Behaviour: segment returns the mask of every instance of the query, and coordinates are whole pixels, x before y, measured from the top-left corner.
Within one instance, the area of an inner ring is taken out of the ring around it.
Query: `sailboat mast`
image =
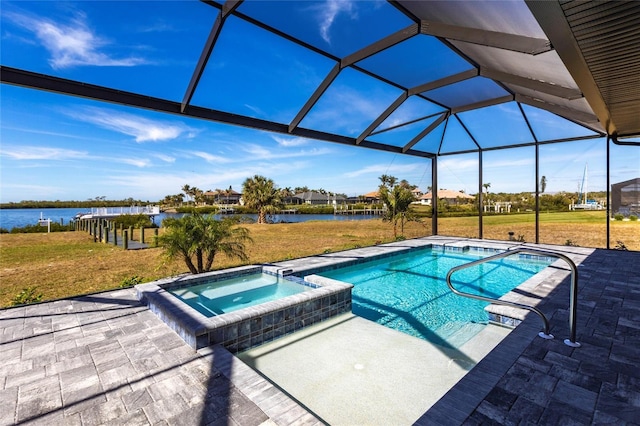
[[[588,204],[588,177],[587,168],[588,164],[585,164],[584,176],[583,181],[584,179],[584,203]]]

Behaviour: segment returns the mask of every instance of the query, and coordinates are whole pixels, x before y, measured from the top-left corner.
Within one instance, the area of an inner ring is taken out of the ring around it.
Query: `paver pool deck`
[[[136,299],[133,288],[113,291],[4,310],[0,310],[0,424],[28,423],[43,424],[190,424],[272,425],[323,424],[321,420],[222,347],[215,346],[195,351]],[[562,279],[557,288],[549,287],[537,306],[550,317],[554,340],[546,340],[535,337],[540,328],[540,318],[530,315],[449,391],[417,420],[417,424],[639,424],[640,414],[640,252],[596,250],[572,247],[526,245],[560,251],[578,262],[579,278],[577,340],[583,347],[573,349],[562,342],[568,334],[569,278]],[[422,239],[439,244],[475,243],[514,246],[507,243],[437,237]],[[358,255],[358,250],[294,261],[321,264],[333,256]],[[385,250],[384,245],[360,250]],[[539,295],[526,294],[522,297],[540,299]],[[291,262],[275,265],[284,268],[291,266]]]

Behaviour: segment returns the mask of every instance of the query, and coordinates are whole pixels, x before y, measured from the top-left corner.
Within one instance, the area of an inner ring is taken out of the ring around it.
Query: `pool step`
[[[475,336],[485,328],[487,324],[479,323],[472,323],[466,322],[452,321],[436,329],[435,333],[440,337],[445,340],[453,347],[458,348]]]

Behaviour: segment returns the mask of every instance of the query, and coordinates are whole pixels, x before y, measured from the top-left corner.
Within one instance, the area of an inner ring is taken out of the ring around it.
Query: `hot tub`
[[[285,275],[287,271],[273,274],[263,270],[262,266],[247,266],[214,272],[168,278],[136,286],[138,299],[148,305],[150,309],[183,338],[194,350],[214,344],[221,344],[233,353],[240,352],[337,315],[351,311],[351,285],[330,280],[321,280],[311,283],[301,278]],[[251,299],[255,304],[250,302],[243,306],[243,300]],[[278,283],[287,290],[277,291]],[[213,297],[214,289],[219,294]]]

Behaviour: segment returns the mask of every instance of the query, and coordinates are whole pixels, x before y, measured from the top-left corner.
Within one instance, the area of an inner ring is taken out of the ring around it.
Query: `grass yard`
[[[564,245],[568,242],[580,246],[606,248],[606,232],[607,220],[605,211],[577,211],[558,213],[540,213],[540,243]],[[535,242],[535,213],[502,215],[483,216],[483,237],[487,239],[509,240],[509,232],[513,232],[516,239],[521,236],[527,242]],[[611,237],[610,247],[614,248],[619,240],[630,250],[640,250],[640,221],[610,221]],[[462,217],[460,218],[443,218],[439,220],[438,231],[439,235],[451,235],[465,237],[478,237],[478,222],[477,217]]]
[[[37,287],[37,293],[43,293],[43,301],[116,288],[126,279],[137,275],[147,282],[188,271],[182,260],[167,262],[160,248],[126,251],[108,244],[94,243],[89,235],[83,232],[64,232],[47,234],[0,234],[0,307],[6,307],[21,290],[28,287]],[[330,222],[323,221],[292,224],[262,225],[254,224],[244,225],[249,229],[254,242],[248,245],[249,263],[265,263],[323,253],[329,251],[338,251],[393,241],[392,226],[379,220]],[[430,234],[431,230],[415,222],[404,228],[408,239]],[[241,265],[240,261],[227,259],[222,256],[214,261],[214,268],[219,269]]]
[[[108,244],[94,243],[89,235],[83,232],[66,232],[46,234],[0,234],[0,307],[9,306],[14,297],[24,288],[33,287],[47,300],[117,288],[124,280],[137,276],[147,281],[186,272],[186,266],[179,260],[169,262],[162,256],[162,249],[156,248],[133,251],[125,251]],[[254,241],[248,245],[249,263],[265,263],[373,245],[393,241],[392,226],[377,219],[357,221],[324,221],[270,225],[246,224]],[[540,214],[541,242],[562,245],[568,240],[577,245],[588,247],[606,247],[606,216],[601,212],[574,212],[564,213]],[[484,219],[484,238],[507,240],[509,231],[513,231],[516,238],[521,235],[528,243],[535,240],[535,217],[533,214],[488,216]],[[443,218],[439,220],[439,234],[476,238],[478,231],[477,218]],[[611,222],[612,248],[619,239],[631,250],[640,250],[640,222]],[[405,226],[405,237],[414,238],[431,234],[431,222],[428,218],[423,224],[410,223]],[[238,261],[220,257],[215,260],[214,267],[219,269],[241,265]]]

